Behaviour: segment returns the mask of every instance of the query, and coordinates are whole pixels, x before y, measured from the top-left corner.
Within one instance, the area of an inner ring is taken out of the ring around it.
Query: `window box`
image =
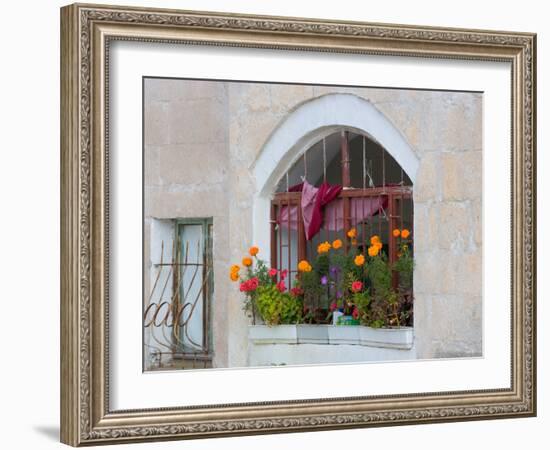
[[[249,341],[256,345],[271,344],[314,344],[347,345],[359,345],[368,347],[409,350],[413,348],[414,340],[413,327],[377,328],[355,325],[318,325],[300,324],[298,325],[277,325],[273,326],[263,325],[249,325]]]
[[[360,326],[356,325],[332,325],[328,330],[330,344],[347,344],[358,345],[360,342],[359,334],[359,330]]]
[[[329,344],[329,329],[330,325],[317,325],[301,324],[297,326],[298,344]]]
[[[413,347],[414,335],[412,327],[379,328],[374,328],[363,326],[359,326],[359,332],[360,344],[365,346],[385,348],[410,349]]]
[[[298,344],[298,338],[297,325],[277,325],[273,326],[263,325],[249,325],[249,340],[255,344]]]

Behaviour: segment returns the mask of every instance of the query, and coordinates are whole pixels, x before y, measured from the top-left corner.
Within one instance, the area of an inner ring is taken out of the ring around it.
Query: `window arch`
[[[319,244],[341,240],[345,254],[349,251],[366,254],[372,237],[378,236],[390,267],[394,267],[399,251],[397,240],[392,235],[395,230],[406,230],[411,234],[413,227],[413,186],[410,178],[390,154],[378,142],[362,133],[343,127],[305,149],[300,157],[279,180],[271,201],[270,216],[270,230],[271,266],[289,272],[291,281],[298,272],[298,263],[302,260],[312,261],[316,258]],[[316,321],[321,323],[328,313],[330,298],[326,296],[309,297],[308,307],[315,311]],[[400,291],[412,308],[412,284],[408,289]],[[392,284],[396,289],[399,282],[398,275],[394,270],[392,274]],[[412,313],[406,321],[412,323]]]

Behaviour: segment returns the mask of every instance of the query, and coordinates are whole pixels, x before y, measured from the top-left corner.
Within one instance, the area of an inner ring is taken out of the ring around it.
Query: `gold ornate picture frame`
[[[361,427],[534,416],[536,412],[536,195],[536,35],[527,33],[440,28],[218,13],[75,4],[61,8],[61,441],[72,446],[173,439],[187,439],[252,434],[309,431]],[[164,44],[182,44],[264,49],[458,60],[508,62],[511,66],[511,149],[507,149],[511,158],[511,233],[509,242],[511,258],[511,326],[510,388],[317,399],[251,402],[130,410],[114,410],[110,407],[109,372],[109,167],[109,69],[110,45],[116,41],[131,41]]]

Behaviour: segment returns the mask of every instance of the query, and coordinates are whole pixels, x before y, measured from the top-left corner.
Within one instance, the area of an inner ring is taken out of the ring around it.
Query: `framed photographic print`
[[[65,444],[81,445],[529,416],[536,415],[535,280],[535,137],[536,35],[528,33],[442,28],[75,4],[61,9],[62,167],[62,394],[61,439]]]

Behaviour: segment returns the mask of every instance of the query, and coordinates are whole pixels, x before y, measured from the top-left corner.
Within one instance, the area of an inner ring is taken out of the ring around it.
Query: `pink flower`
[[[259,284],[259,280],[256,276],[248,281],[249,283],[250,290],[254,290],[258,288]]]
[[[286,269],[281,271],[281,280],[285,280],[288,274],[288,270]]]
[[[359,315],[359,309],[358,311],[357,307],[354,307],[352,314],[352,316],[354,319],[358,319]]]
[[[363,287],[363,283],[359,281],[354,281],[356,282],[353,282],[351,287],[352,291],[356,293],[361,291]]]
[[[276,286],[279,291],[281,292],[285,292],[286,288],[284,281],[280,281]]]
[[[248,292],[253,291],[257,289],[259,285],[259,281],[257,277],[255,277],[241,283],[240,286],[240,291],[243,292]]]
[[[335,311],[337,308],[337,304],[336,302],[332,302],[330,305],[330,311]]]
[[[270,277],[274,277],[276,276],[278,272],[277,269],[271,268],[273,269],[270,269],[268,273]]]
[[[300,296],[304,294],[304,292],[301,288],[297,287],[295,287],[291,289],[291,291],[292,295],[296,297]]]

